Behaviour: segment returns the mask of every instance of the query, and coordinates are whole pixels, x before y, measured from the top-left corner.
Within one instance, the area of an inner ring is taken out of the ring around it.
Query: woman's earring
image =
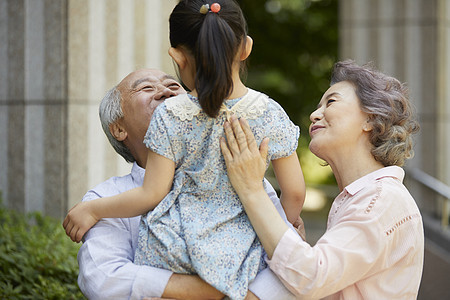
[[[369,120],[366,120],[365,124],[363,126],[363,131],[368,132],[372,130],[372,126]]]

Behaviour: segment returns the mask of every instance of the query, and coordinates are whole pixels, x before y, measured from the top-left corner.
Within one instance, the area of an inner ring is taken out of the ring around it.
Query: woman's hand
[[[236,117],[232,116],[230,122],[225,122],[224,127],[228,144],[221,138],[221,148],[226,164],[228,172],[228,176],[242,203],[247,214],[270,260],[279,241],[288,228],[284,221],[279,214],[263,187],[263,179],[266,168],[266,159],[268,151],[268,139],[264,139],[258,149],[254,136],[249,127],[247,122],[242,118],[239,122]]]
[[[230,122],[224,122],[224,128],[227,140],[226,142],[223,137],[220,142],[221,149],[225,160],[228,172],[228,176],[233,186],[238,194],[242,195],[254,192],[263,188],[262,183],[266,168],[266,160],[268,149],[268,144],[269,140],[266,138],[262,141],[259,150],[253,134],[246,120],[244,119],[238,120],[235,115],[230,117]]]
[[[91,227],[97,223],[98,219],[92,210],[89,202],[82,202],[77,204],[71,209],[69,211],[63,223],[63,226],[67,235],[71,238],[71,240],[77,243],[81,241],[84,235]]]

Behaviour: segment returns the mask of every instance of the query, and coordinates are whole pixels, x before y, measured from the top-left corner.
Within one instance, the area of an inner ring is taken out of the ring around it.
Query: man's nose
[[[161,87],[159,87],[157,92],[155,95],[155,100],[163,100],[170,97],[175,96],[176,94],[174,91],[169,88],[165,86]]]

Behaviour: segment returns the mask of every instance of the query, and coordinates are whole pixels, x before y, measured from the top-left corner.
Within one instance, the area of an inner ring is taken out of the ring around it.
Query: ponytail
[[[217,115],[223,102],[229,95],[233,88],[232,73],[232,69],[235,53],[236,38],[233,32],[226,22],[219,17],[216,13],[207,13],[199,34],[195,53],[196,69],[196,80],[195,84],[197,91],[200,104],[207,115],[214,117]]]
[[[241,10],[234,0],[182,0],[175,8],[170,17],[170,39],[172,48],[180,45],[184,46],[194,54],[196,67],[195,87],[197,92],[200,105],[206,114],[211,117],[217,116],[224,101],[231,93],[233,89],[232,71],[235,58],[242,43],[246,41],[247,25]],[[221,7],[219,13],[208,12],[204,14],[199,11],[203,4],[210,4],[215,2],[219,3]]]

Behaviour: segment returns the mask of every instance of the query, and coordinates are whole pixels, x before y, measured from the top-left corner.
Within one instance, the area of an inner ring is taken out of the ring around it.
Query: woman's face
[[[368,145],[368,132],[371,128],[368,122],[368,114],[361,111],[360,105],[360,101],[355,92],[354,86],[349,81],[343,81],[332,85],[324,94],[316,110],[310,116],[311,124],[309,130],[311,141],[309,147],[312,153],[329,163],[340,155],[350,155],[354,151],[358,151],[359,147]]]

